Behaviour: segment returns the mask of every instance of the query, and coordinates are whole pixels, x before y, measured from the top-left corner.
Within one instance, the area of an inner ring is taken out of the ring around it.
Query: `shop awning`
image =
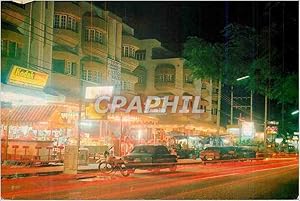
[[[3,122],[7,124],[15,124],[28,123],[41,122],[45,122],[49,120],[49,119],[57,108],[57,106],[53,105],[43,105],[39,106],[25,105],[21,105],[23,106],[19,106],[12,109],[1,109],[1,122]]]
[[[65,101],[65,96],[61,94],[57,93],[55,94],[56,90],[55,92],[52,88],[51,90],[47,88],[46,87],[44,91],[41,89],[35,89],[17,86],[6,84],[1,83],[1,101],[6,102],[11,102],[12,104],[19,105],[44,105],[48,103],[64,103]]]

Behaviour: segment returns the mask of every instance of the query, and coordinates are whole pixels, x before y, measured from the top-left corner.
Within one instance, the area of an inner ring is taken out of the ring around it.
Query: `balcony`
[[[83,27],[88,27],[86,26],[93,27],[100,29],[102,32],[106,33],[107,31],[107,24],[104,19],[101,18],[96,16],[89,16],[91,15],[90,13],[86,13],[83,18],[82,24],[83,22]]]
[[[201,100],[200,104],[203,106],[209,106],[209,102],[206,100],[201,98]]]
[[[201,114],[200,115],[201,120],[202,119],[206,119],[210,116],[209,113],[210,112],[205,112]]]
[[[122,67],[132,72],[139,66],[139,61],[135,59],[136,58],[122,56]]]
[[[24,7],[21,7],[17,4],[10,2],[2,2],[1,5],[2,5],[1,10],[1,15],[2,21],[6,21],[11,23],[17,26],[21,26],[24,23],[25,19],[25,15],[27,15],[27,14],[25,9],[25,5],[21,5],[24,6]]]
[[[78,18],[82,17],[81,16],[80,10],[80,6],[77,4],[70,2],[62,2],[58,1],[54,3],[55,8],[54,6],[55,13],[71,14],[72,15],[77,17]]]
[[[54,28],[54,36],[53,38],[54,42],[60,44],[69,46],[73,48],[77,46],[78,45],[80,40],[79,33],[68,29]]]
[[[71,97],[71,99],[75,99],[79,97],[80,87],[80,83],[78,78],[77,80],[77,77],[67,75],[59,73],[52,72],[51,75],[51,82],[50,87],[54,89],[59,91],[61,93],[66,96],[67,99]],[[67,85],[65,84],[68,83]],[[70,87],[71,86],[73,87]]]
[[[146,84],[144,83],[136,83],[135,86],[135,91],[142,92],[146,89]]]
[[[184,82],[183,86],[185,90],[189,91],[193,91],[195,89],[193,83],[188,83]]]
[[[212,100],[213,100],[217,101],[218,99],[218,94],[214,93],[212,96]]]
[[[202,98],[206,98],[210,96],[209,90],[205,89],[202,89],[201,92],[201,96]]]
[[[84,41],[82,44],[82,49],[84,54],[89,55],[96,55],[100,57],[106,58],[108,54],[107,53],[107,46],[98,42],[94,41]]]
[[[175,82],[166,82],[158,81],[159,80],[155,81],[155,88],[158,90],[167,90],[174,89],[175,87]]]
[[[122,41],[123,45],[135,46],[136,49],[139,49],[139,40],[136,38],[132,36],[128,35],[122,35]]]

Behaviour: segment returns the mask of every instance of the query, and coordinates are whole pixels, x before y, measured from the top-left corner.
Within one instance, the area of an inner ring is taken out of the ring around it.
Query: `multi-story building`
[[[163,47],[160,42],[155,39],[146,39],[144,40],[140,40],[140,48],[136,53],[136,57],[140,62],[139,67],[134,71],[138,78],[138,82],[135,86],[136,92],[145,96],[147,95],[164,96],[201,96],[200,109],[204,109],[204,113],[196,115],[190,114],[191,115],[173,114],[165,115],[161,117],[161,123],[165,122],[171,129],[178,128],[183,128],[184,132],[189,132],[198,128],[198,133],[212,133],[216,132],[218,100],[218,83],[211,80],[206,80],[194,79],[192,76],[192,71],[185,66],[183,58],[178,57]],[[174,117],[176,118],[176,122],[174,124]],[[165,128],[167,125],[162,124]]]
[[[185,67],[183,58],[174,55],[164,48],[158,40],[154,39],[139,40],[134,35],[134,29],[122,21],[122,19],[113,13],[99,8],[88,2],[34,2],[23,5],[3,1],[2,8],[2,32],[1,81],[7,89],[10,85],[9,76],[14,65],[46,75],[44,86],[30,88],[37,101],[43,96],[53,104],[63,105],[68,109],[61,114],[59,124],[68,123],[72,118],[73,126],[67,125],[66,129],[73,129],[72,133],[76,136],[78,124],[79,108],[84,101],[86,87],[97,86],[114,86],[114,94],[120,94],[130,98],[134,95],[148,96],[146,95],[165,96],[201,95],[201,104],[200,108],[204,110],[204,114],[192,115],[177,115],[174,123],[174,115],[156,116],[160,121],[154,125],[159,128],[177,129],[196,134],[217,132],[218,84],[213,80],[197,80],[193,79],[191,70]],[[109,119],[104,118],[92,122],[96,129],[82,128],[85,133],[93,133],[102,138],[101,143],[105,143],[110,132],[116,132],[118,121],[110,124]],[[82,115],[81,119],[89,119],[89,115]],[[14,99],[17,95],[10,95],[6,98]],[[152,131],[147,128],[147,135],[151,136]],[[22,83],[22,88],[29,83]],[[119,128],[119,139],[121,133]],[[41,94],[36,94],[37,90]]]

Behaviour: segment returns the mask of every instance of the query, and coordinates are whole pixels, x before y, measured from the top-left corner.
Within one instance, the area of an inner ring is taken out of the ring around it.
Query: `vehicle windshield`
[[[143,153],[154,154],[155,152],[155,147],[151,146],[137,146],[139,147],[135,147],[132,151],[131,153]]]

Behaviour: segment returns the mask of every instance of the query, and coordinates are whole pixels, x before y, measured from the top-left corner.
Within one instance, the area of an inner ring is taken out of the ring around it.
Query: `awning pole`
[[[10,126],[8,122],[7,129],[6,142],[5,155],[5,160],[8,160],[8,139]]]

